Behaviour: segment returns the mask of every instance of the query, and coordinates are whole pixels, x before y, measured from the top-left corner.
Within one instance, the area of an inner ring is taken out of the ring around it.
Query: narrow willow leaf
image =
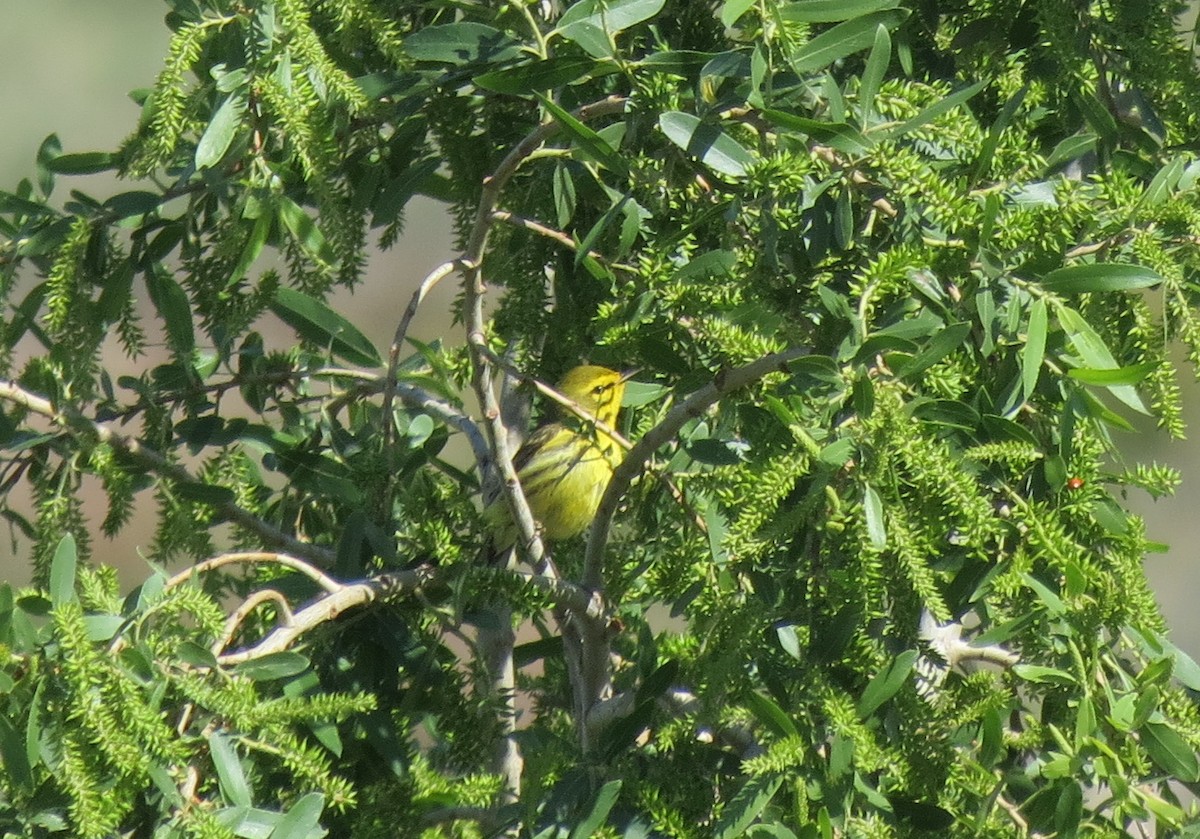
[[[548,98],[540,93],[536,96],[553,119],[585,152],[607,168],[616,173],[624,175],[628,174],[628,167],[623,158],[596,132]]]
[[[297,652],[285,650],[246,661],[237,665],[235,669],[237,673],[256,681],[268,681],[296,675],[307,669],[310,663],[307,657]]]
[[[852,156],[860,156],[865,154],[873,147],[873,141],[864,135],[857,129],[845,123],[834,123],[815,120],[772,109],[764,109],[762,115],[769,121],[780,127],[794,131],[809,137],[817,142]]]
[[[860,718],[865,719],[871,715],[881,706],[899,691],[908,680],[919,656],[915,650],[907,650],[899,655],[886,667],[874,676],[868,684],[858,702],[857,709]]]
[[[881,550],[886,547],[887,539],[882,502],[878,493],[872,486],[866,485],[864,489],[864,496],[863,503],[867,529],[869,539],[873,547]]]
[[[790,64],[794,72],[802,74],[821,69],[841,59],[874,45],[877,28],[881,25],[889,29],[897,27],[907,16],[907,10],[889,8],[882,11],[877,11],[840,23],[815,37],[797,50],[790,58]]]
[[[1139,203],[1142,206],[1155,206],[1164,202],[1177,187],[1183,175],[1187,161],[1181,157],[1175,157],[1158,172],[1147,187]]]
[[[745,705],[757,719],[777,737],[782,738],[798,736],[798,730],[792,718],[775,701],[763,694],[755,692],[750,692],[743,701]]]
[[[277,201],[276,211],[283,226],[302,249],[312,258],[327,265],[333,265],[336,261],[336,256],[315,221],[296,202],[285,196],[281,196]]]
[[[271,832],[271,839],[310,839],[315,836],[323,836],[327,833],[320,828],[319,820],[324,808],[324,797],[321,793],[310,792],[298,799],[286,812]]]
[[[862,74],[859,91],[860,122],[864,127],[868,125],[874,109],[874,101],[881,85],[888,66],[891,60],[892,44],[888,28],[883,25],[877,25],[873,46]]]
[[[415,60],[458,65],[481,63],[496,64],[520,55],[520,43],[495,28],[474,22],[463,21],[455,23],[422,27],[403,40],[403,51]]]
[[[1017,664],[1012,667],[1013,673],[1020,678],[1035,683],[1045,683],[1067,685],[1075,685],[1077,681],[1076,677],[1067,671],[1057,668],[1046,666],[1030,664]]]
[[[935,334],[921,351],[909,361],[896,366],[896,374],[901,378],[908,378],[923,372],[954,351],[964,346],[972,328],[970,323],[965,321],[950,324]]]
[[[246,807],[251,806],[252,800],[251,792],[239,758],[229,737],[222,732],[213,732],[209,737],[209,746],[222,795],[231,803]]]
[[[1045,169],[1049,171],[1063,164],[1076,159],[1088,153],[1095,151],[1098,138],[1094,133],[1089,132],[1069,137],[1059,142],[1047,159]]]
[[[747,828],[768,805],[784,780],[779,777],[762,776],[750,779],[733,797],[723,811],[721,817],[713,829],[713,839],[735,839],[744,835]]]
[[[1114,369],[1102,369],[1074,368],[1067,371],[1069,377],[1090,385],[1109,387],[1115,385],[1132,385],[1141,381],[1158,367],[1157,363],[1147,362]]]
[[[1072,345],[1091,369],[1119,369],[1119,366],[1104,341],[1078,312],[1066,306],[1060,306],[1057,312],[1059,321],[1067,333]],[[1128,385],[1114,385],[1107,388],[1119,400],[1137,412],[1148,415],[1149,412],[1133,387]]]
[[[559,20],[557,31],[569,40],[575,40],[580,30],[590,26],[611,36],[642,22],[649,20],[659,13],[664,5],[665,0],[582,0],[569,7]]]
[[[791,22],[828,23],[846,21],[880,11],[894,9],[900,5],[900,0],[798,0],[794,2],[782,4],[778,7],[779,18]]]
[[[728,28],[732,27],[743,14],[755,5],[755,0],[727,0],[722,5],[720,13],[720,18],[722,25]]]
[[[50,566],[49,583],[50,602],[56,606],[76,599],[75,585],[78,556],[76,541],[72,533],[68,533],[59,540]]]
[[[1039,284],[1048,291],[1062,295],[1090,292],[1122,291],[1153,287],[1162,282],[1162,277],[1152,269],[1143,265],[1116,263],[1096,263],[1063,267],[1044,274]]]
[[[473,82],[483,89],[505,94],[518,95],[560,88],[581,78],[597,67],[597,62],[590,58],[568,57],[555,57],[549,59],[488,72],[474,77]]]
[[[207,169],[219,163],[228,150],[242,122],[246,109],[246,98],[238,91],[229,95],[214,114],[197,144],[194,157],[195,166],[199,170]]]
[[[17,730],[6,716],[0,715],[0,759],[11,786],[27,791],[33,788],[33,777],[26,746]]]
[[[55,157],[47,163],[47,170],[57,174],[78,175],[98,173],[118,168],[120,164],[120,158],[116,153],[102,152],[87,152],[85,153],[66,154]]]
[[[699,158],[703,164],[722,174],[735,177],[743,176],[754,161],[754,157],[740,144],[718,126],[703,122],[694,115],[676,111],[661,114],[658,121],[660,128],[673,143],[691,156]]]
[[[380,366],[382,362],[374,346],[352,323],[321,301],[293,289],[283,287],[278,289],[270,308],[282,320],[298,332],[300,336],[354,363],[372,367]]]
[[[982,90],[988,83],[984,80],[958,91],[940,100],[922,111],[910,119],[883,132],[883,136],[889,139],[897,139],[947,113],[963,104]]]
[[[1025,400],[1029,400],[1035,391],[1045,353],[1048,323],[1047,306],[1044,298],[1038,298],[1031,305],[1025,345],[1023,349],[1021,361],[1022,371],[1022,387]]]
[[[605,825],[609,814],[616,802],[623,782],[619,779],[610,781],[603,785],[597,793],[593,802],[591,810],[583,820],[578,823],[570,835],[570,839],[589,839],[598,830]]]
[[[1196,753],[1184,738],[1174,729],[1165,723],[1157,722],[1147,722],[1140,731],[1140,741],[1153,761],[1169,775],[1186,783],[1194,783],[1200,780],[1200,765]]]
[[[1027,84],[1010,97],[993,123],[981,147],[974,169],[974,180],[978,182],[985,179],[990,168],[1001,138],[1024,99],[1028,91]]]

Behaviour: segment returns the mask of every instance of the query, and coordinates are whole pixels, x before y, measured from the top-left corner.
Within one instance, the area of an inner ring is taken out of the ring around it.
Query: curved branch
[[[349,609],[407,590],[415,590],[435,578],[435,568],[427,565],[413,569],[388,573],[372,578],[348,584],[338,584],[338,589],[323,595],[293,614],[290,622],[278,627],[251,648],[218,656],[218,662],[225,666],[235,665],[289,649],[300,637],[320,625],[335,619]]]
[[[621,498],[656,450],[675,437],[686,422],[701,415],[726,394],[750,384],[773,372],[786,372],[788,362],[811,353],[807,348],[792,348],[757,360],[737,368],[720,371],[712,381],[674,407],[661,422],[641,437],[614,471],[597,511],[588,539],[582,583],[586,590],[603,591],[603,559],[613,515]]]

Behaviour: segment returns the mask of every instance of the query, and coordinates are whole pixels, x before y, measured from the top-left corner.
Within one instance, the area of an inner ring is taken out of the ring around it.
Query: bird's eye
[[[609,385],[605,384],[601,384],[594,387],[592,392],[596,395],[601,395],[604,391],[608,389]]]

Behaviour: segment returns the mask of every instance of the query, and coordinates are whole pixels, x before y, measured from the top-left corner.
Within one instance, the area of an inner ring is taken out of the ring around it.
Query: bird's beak
[[[634,376],[638,374],[644,368],[638,367],[622,372],[620,376],[620,382],[623,383],[629,381]]]

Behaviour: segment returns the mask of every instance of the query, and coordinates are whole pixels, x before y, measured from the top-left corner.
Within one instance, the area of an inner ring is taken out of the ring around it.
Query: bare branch
[[[562,231],[555,229],[536,221],[502,210],[497,210],[491,215],[494,220],[525,229],[531,232],[557,242],[573,252],[578,252],[579,244],[569,235]],[[637,275],[638,271],[634,266],[609,261],[603,255],[596,251],[589,251],[586,255],[616,271]]]
[[[251,648],[218,656],[218,662],[226,667],[289,649],[300,637],[324,623],[334,620],[348,610],[403,591],[410,591],[427,584],[435,575],[435,568],[426,566],[383,574],[377,577],[346,584],[338,584],[339,588],[323,595],[295,613],[289,623],[278,627]]]
[[[213,557],[183,570],[168,580],[164,588],[171,588],[181,584],[193,576],[232,564],[277,564],[294,570],[307,576],[327,592],[336,592],[341,590],[344,586],[309,563],[299,558],[280,553],[258,552],[232,552]]]
[[[108,425],[91,420],[73,409],[56,409],[49,400],[34,394],[10,380],[0,380],[0,399],[14,403],[46,418],[69,433],[91,435],[141,463],[162,477],[177,483],[196,484],[204,483],[191,475],[187,470],[172,462],[163,454],[143,444],[135,438],[122,434]],[[323,564],[331,564],[335,558],[334,551],[299,540],[265,521],[230,500],[212,505],[224,518],[261,538],[265,544],[282,548],[289,553]]]

